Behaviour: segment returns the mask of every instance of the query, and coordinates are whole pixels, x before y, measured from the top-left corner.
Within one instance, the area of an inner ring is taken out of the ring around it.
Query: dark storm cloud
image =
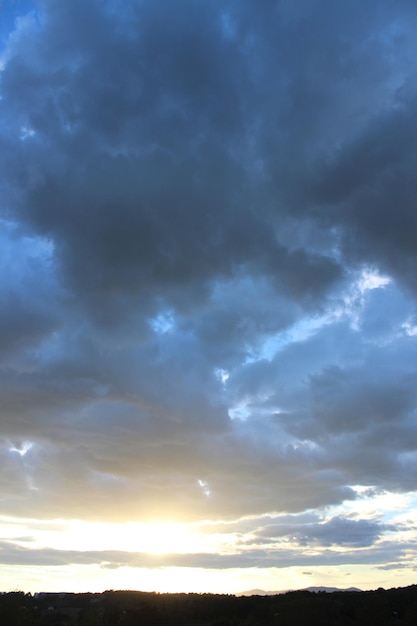
[[[169,1],[117,3],[75,0],[67,4],[43,0],[17,26],[7,45],[1,77],[1,229],[2,290],[0,302],[1,483],[4,513],[47,517],[232,519],[248,514],[313,509],[356,497],[351,485],[361,484],[401,490],[415,489],[416,401],[414,149],[415,12],[411,5],[388,2],[312,2],[289,3]],[[317,541],[337,542],[339,523],[357,529],[364,546],[380,536],[371,522],[344,521],[309,527]],[[364,286],[368,282],[386,272],[386,283]]]
[[[413,234],[416,230],[415,189],[415,122],[417,110],[415,94],[404,94],[400,92],[392,109],[378,116],[364,133],[341,148],[329,165],[320,172],[321,180],[312,196],[322,207],[325,216],[329,209],[336,218],[345,234],[345,250],[348,257],[367,259],[393,275],[415,293],[416,246]]]
[[[64,9],[48,2],[43,28],[28,42],[24,36],[2,75],[3,108],[14,135],[9,131],[8,176],[20,186],[20,216],[32,228],[55,241],[57,256],[67,287],[74,289],[84,305],[104,322],[123,312],[123,297],[140,296],[140,312],[145,314],[157,295],[180,309],[205,296],[212,279],[234,275],[244,265],[245,271],[269,275],[280,290],[307,304],[323,294],[341,274],[335,259],[317,252],[290,250],[278,241],[257,198],[257,184],[248,172],[254,108],[251,95],[258,76],[250,77],[250,53],[222,33],[219,5],[194,4],[192,8],[164,3],[138,5],[130,17],[132,34],[126,33],[115,15],[107,15],[94,3],[75,3]],[[12,145],[25,127],[35,134]]]
[[[0,296],[0,323],[2,331],[0,337],[0,355],[4,353],[9,354],[31,346],[35,346],[60,325],[59,318],[59,312],[55,308],[55,297],[50,294],[57,290],[58,285],[47,261],[49,255],[47,242],[27,237],[22,229],[15,224],[10,224],[5,221],[0,221],[0,272],[2,288]]]

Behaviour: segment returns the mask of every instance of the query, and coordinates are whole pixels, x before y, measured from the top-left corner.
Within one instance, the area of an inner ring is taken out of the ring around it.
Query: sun
[[[183,553],[193,551],[193,549],[200,548],[198,537],[192,526],[186,524],[163,522],[154,522],[150,523],[140,523],[124,524],[124,528],[129,545],[129,550],[132,550],[132,545],[134,551],[156,554]]]

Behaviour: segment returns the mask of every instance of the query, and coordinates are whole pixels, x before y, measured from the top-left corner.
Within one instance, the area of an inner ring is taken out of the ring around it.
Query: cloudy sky
[[[318,585],[370,588],[407,585],[416,582],[417,534],[417,10],[413,0],[2,0],[0,7],[0,581],[1,589],[97,591],[120,588],[166,591],[236,592],[251,588],[284,589]]]

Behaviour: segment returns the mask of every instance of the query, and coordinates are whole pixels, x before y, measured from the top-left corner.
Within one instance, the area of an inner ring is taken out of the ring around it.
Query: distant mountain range
[[[361,592],[362,590],[355,587],[351,587],[343,589],[334,587],[314,586],[304,588],[297,591],[307,591],[316,593],[323,592],[327,593],[340,592]],[[254,589],[246,591],[235,594],[238,596],[255,596],[253,595],[261,596],[278,595],[287,593],[294,590],[268,591],[263,590],[259,589]]]

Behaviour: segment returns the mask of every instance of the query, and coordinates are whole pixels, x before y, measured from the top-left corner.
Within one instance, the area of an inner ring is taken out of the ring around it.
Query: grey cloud
[[[395,532],[399,529],[395,525],[385,524],[378,521],[366,519],[352,519],[351,517],[337,516],[324,520],[317,515],[308,517],[300,515],[279,518],[272,524],[264,525],[257,529],[253,538],[249,538],[249,543],[260,543],[271,544],[279,542],[283,539],[298,543],[302,547],[320,546],[325,547],[335,546],[361,548],[374,545],[386,532]]]
[[[415,445],[415,343],[407,337],[401,327],[401,320],[394,306],[380,307],[395,297],[395,290],[387,289],[387,293],[382,300],[377,292],[369,296],[369,304],[365,304],[361,318],[367,320],[367,333],[343,323],[325,325],[309,339],[298,342],[291,342],[275,355],[273,368],[266,362],[256,363],[231,381],[238,396],[247,387],[253,397],[268,396],[263,408],[268,417],[263,418],[270,428],[283,429],[291,436],[311,447],[311,453],[326,463],[326,455],[330,462],[328,466],[342,470],[348,484],[356,484],[359,479],[363,484],[383,486],[390,475],[398,488],[398,481],[403,481],[404,489],[409,489],[414,475],[412,456]]]
[[[57,307],[57,299],[60,295],[56,278],[50,264],[50,252],[47,242],[39,238],[28,237],[23,229],[16,223],[0,221],[1,263],[0,273],[2,285],[2,292],[0,296],[0,322],[2,330],[0,337],[0,352],[10,356],[29,347],[36,347],[55,330],[60,327],[59,311]]]
[[[319,555],[304,554],[299,550],[283,549],[271,551],[267,550],[250,550],[242,553],[225,555],[205,553],[156,555],[118,551],[86,551],[54,550],[49,548],[37,549],[22,548],[10,542],[1,542],[0,563],[11,565],[29,565],[62,566],[70,564],[99,564],[104,568],[131,567],[155,568],[166,567],[179,567],[219,569],[231,569],[241,567],[269,567],[284,568],[296,565],[301,566],[348,564],[366,564],[379,565],[391,561],[399,563],[399,559],[406,558],[406,549],[412,546],[400,546],[388,543],[377,549],[370,550],[366,548],[338,553],[332,550],[324,550]]]
[[[389,424],[396,420],[405,419],[409,413],[413,411],[415,404],[415,396],[413,387],[414,376],[404,380],[402,376],[398,376],[398,380],[394,380],[391,372],[388,373],[389,379],[385,385],[381,385],[381,378],[384,373],[381,367],[378,372],[377,381],[371,370],[366,378],[362,368],[358,371],[352,370],[347,372],[335,367],[312,379],[313,406],[317,412],[316,418],[321,427],[326,433],[361,430],[365,431],[376,423]]]
[[[386,571],[404,569],[408,567],[408,563],[388,563],[390,564],[382,565],[378,566],[377,569]]]
[[[373,545],[385,531],[395,531],[394,525],[381,524],[368,520],[354,520],[341,517],[335,517],[324,523],[313,526],[308,526],[302,529],[301,543],[308,544],[312,541],[324,546],[339,545],[344,546],[361,547]]]
[[[413,288],[415,257],[413,245],[414,97],[408,93],[414,70],[414,14],[387,2],[321,3],[188,2],[134,3],[121,9],[112,1],[58,3],[47,0],[38,3],[38,14],[10,40],[1,80],[2,257],[5,267],[0,307],[2,457],[4,508],[8,513],[107,518],[167,516],[219,520],[274,511],[296,512],[356,497],[349,484],[366,484],[398,489],[415,489],[415,342],[401,326],[415,315],[415,291],[403,292],[403,284]],[[348,291],[364,266],[390,274],[399,283],[364,298]],[[7,445],[29,440],[35,445],[24,457],[11,453]],[[247,410],[246,420],[230,419],[229,410]],[[376,538],[378,529],[362,526],[363,537]],[[265,354],[267,340],[278,343],[276,352]],[[351,305],[358,320],[354,329],[353,314],[336,312]],[[208,482],[210,498],[199,489],[198,480]],[[327,537],[337,537],[337,528],[327,526]],[[157,319],[170,322],[158,329]]]
[[[18,513],[23,516],[28,507],[40,515],[61,518],[68,514],[76,518],[121,520],[126,519],[202,519],[235,518],[249,512],[261,513],[281,507],[292,511],[339,502],[354,495],[352,491],[340,484],[339,476],[316,471],[306,477],[306,466],[311,467],[310,459],[299,454],[260,450],[248,440],[238,443],[231,434],[206,437],[206,442],[196,433],[186,436],[181,425],[171,429],[164,421],[149,426],[147,420],[115,424],[115,418],[124,415],[113,406],[113,426],[104,432],[98,421],[88,433],[85,423],[73,423],[71,429],[54,427],[57,438],[33,437],[34,446],[22,459],[16,453],[10,470],[13,481],[5,480],[3,511],[8,514]],[[199,487],[198,480],[205,480],[210,491],[209,496]]]
[[[49,4],[46,34],[35,48],[35,61],[27,59],[25,39],[5,69],[2,83],[4,108],[16,111],[27,101],[31,107],[21,118],[36,134],[13,150],[17,166],[9,174],[12,181],[19,179],[25,211],[22,216],[31,227],[56,241],[57,257],[68,283],[97,314],[117,294],[141,293],[144,300],[149,302],[160,290],[177,305],[201,297],[213,277],[233,275],[242,264],[251,272],[272,274],[278,287],[306,304],[318,298],[340,275],[340,268],[331,257],[302,250],[291,252],[275,239],[260,205],[255,208],[256,198],[246,200],[245,170],[239,158],[233,126],[238,125],[240,138],[248,133],[242,118],[242,93],[250,94],[250,81],[241,77],[250,62],[250,56],[222,37],[218,13],[199,4],[199,10],[180,12],[177,7],[171,22],[169,5],[163,2],[164,11],[142,6],[137,17],[138,34],[134,39],[117,33],[111,20],[103,16],[92,2],[87,9],[77,2],[63,12]],[[78,60],[69,63],[57,36],[65,29],[65,43]],[[217,107],[236,121],[219,130]],[[76,24],[95,22],[94,37],[82,35]],[[68,120],[67,100],[73,101],[76,121]],[[35,179],[29,175],[34,160],[39,171]],[[60,153],[51,161],[50,150]]]
[[[365,132],[341,148],[327,168],[320,172],[320,181],[313,192],[314,201],[322,205],[320,211],[327,221],[328,210],[337,215],[336,221],[340,225],[344,250],[347,256],[355,260],[359,258],[378,265],[415,293],[415,247],[412,235],[416,227],[414,206],[415,186],[414,176],[415,166],[414,144],[415,134],[414,120],[416,107],[414,95],[402,98],[400,92],[394,106],[375,120]]]

